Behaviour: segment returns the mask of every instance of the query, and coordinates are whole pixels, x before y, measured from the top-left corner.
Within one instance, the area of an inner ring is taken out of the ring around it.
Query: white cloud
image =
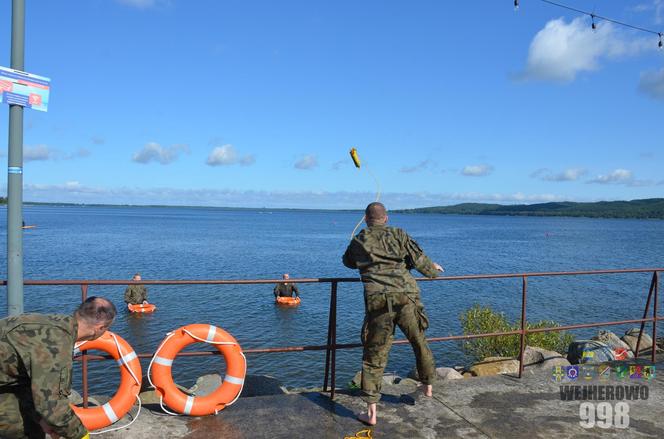
[[[41,144],[34,146],[25,146],[23,153],[23,158],[25,162],[34,161],[41,161],[57,159],[56,158],[58,154],[57,151],[51,148],[46,145]]]
[[[587,173],[585,169],[579,168],[570,168],[563,171],[557,174],[547,168],[543,168],[536,171],[531,174],[531,178],[537,178],[546,181],[560,182],[567,181],[575,181]]]
[[[302,170],[310,170],[318,166],[318,162],[315,155],[306,155],[294,163],[294,168]]]
[[[492,165],[481,164],[483,165],[475,165],[465,166],[461,172],[462,175],[467,176],[479,177],[480,176],[486,176],[492,173],[493,169]]]
[[[205,163],[210,166],[224,166],[238,164],[238,163],[243,166],[248,166],[255,163],[255,157],[251,155],[240,156],[231,144],[224,145],[215,147],[210,153]]]
[[[157,0],[116,0],[123,4],[133,7],[142,9],[146,9],[154,6],[157,4]]]
[[[426,159],[412,166],[405,166],[400,169],[400,172],[405,173],[412,173],[432,168],[436,166],[436,162],[430,159]]]
[[[633,175],[631,171],[624,169],[617,169],[608,174],[599,175],[593,179],[589,180],[588,183],[607,184],[627,184],[633,181]]]
[[[664,0],[652,0],[652,1],[644,3],[639,4],[630,9],[634,10],[636,12],[648,12],[653,11],[654,15],[653,20],[655,24],[662,24],[664,21]]]
[[[137,163],[146,164],[152,162],[158,162],[163,165],[169,164],[176,160],[179,156],[180,152],[184,152],[189,153],[189,146],[182,144],[177,144],[167,148],[155,142],[149,142],[139,151],[133,154],[132,161]]]
[[[361,209],[376,198],[374,192],[365,192],[287,191],[261,191],[222,189],[137,188],[118,187],[114,188],[90,187],[75,180],[58,185],[28,184],[24,185],[25,199],[30,201],[153,205],[157,204],[170,205],[184,205],[248,207],[293,208]],[[422,192],[418,193],[384,193],[381,199],[389,209],[394,209],[452,204],[467,202],[517,203],[530,203],[571,200],[567,197],[551,194],[499,193],[433,193]]]
[[[664,100],[664,68],[661,69],[642,72],[640,76],[639,86],[639,90],[652,98],[660,100]]]
[[[340,160],[332,164],[331,169],[336,171],[341,169],[341,167],[349,164],[349,160]]]
[[[638,38],[618,32],[615,26],[608,22],[597,20],[597,31],[592,31],[589,21],[586,17],[578,17],[568,23],[562,18],[549,21],[537,34],[531,42],[525,69],[518,77],[522,79],[528,79],[563,82],[573,81],[578,73],[597,70],[603,60],[635,55],[654,46],[652,39]]]

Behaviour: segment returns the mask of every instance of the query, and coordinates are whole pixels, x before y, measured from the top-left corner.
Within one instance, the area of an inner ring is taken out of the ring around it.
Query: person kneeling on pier
[[[416,281],[409,272],[413,268],[428,277],[433,278],[444,268],[429,259],[415,241],[402,229],[385,226],[388,216],[383,204],[376,202],[368,205],[365,211],[366,228],[353,238],[342,258],[343,263],[347,268],[359,269],[364,288],[365,310],[365,321],[362,329],[363,355],[361,386],[363,399],[367,404],[367,412],[358,415],[359,420],[372,426],[377,423],[377,403],[380,399],[381,384],[396,325],[400,328],[409,341],[415,353],[418,374],[423,384],[424,396],[432,397],[432,384],[435,378],[435,362],[424,334],[428,324]]]

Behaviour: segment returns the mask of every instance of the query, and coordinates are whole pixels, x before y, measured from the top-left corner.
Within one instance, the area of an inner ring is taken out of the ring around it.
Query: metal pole
[[[336,282],[331,284],[330,303],[329,314],[327,339],[326,348],[325,367],[323,388],[323,392],[327,392],[331,354],[332,338],[333,314],[334,306],[335,306],[333,297],[335,293],[335,288]]]
[[[82,351],[82,386],[83,396],[82,394],[83,402],[83,407],[88,409],[88,356],[87,351]],[[81,288],[81,302],[85,302],[87,298],[88,285],[82,283]]]
[[[646,319],[648,314],[650,304],[653,292],[655,287],[657,276],[657,272],[655,271],[652,278],[647,299],[642,319]],[[635,357],[638,358],[640,352],[640,348],[641,340],[645,325],[645,322],[641,322],[640,330],[638,335],[636,347],[635,352]]]
[[[522,298],[521,321],[520,347],[519,356],[519,368],[518,377],[521,378],[523,373],[524,365],[524,352],[526,340],[526,311],[527,289],[527,277],[523,275],[522,282]]]
[[[7,262],[8,266],[7,299],[8,315],[18,315],[23,313],[23,266],[22,229],[23,147],[23,107],[16,105],[10,105],[9,114],[8,176],[7,195],[8,200],[7,215]],[[11,55],[11,68],[24,71],[24,27],[25,7],[24,0],[12,0],[12,32]]]
[[[655,364],[656,357],[657,345],[656,341],[657,333],[657,324],[658,302],[658,273],[659,272],[655,271],[654,276],[655,280],[654,293],[653,316],[652,341],[651,361]]]
[[[330,396],[333,400],[335,396],[335,392],[336,362],[336,343],[337,310],[337,282],[332,282],[332,294],[333,310],[332,325],[332,344],[333,346],[331,354],[331,394]]]

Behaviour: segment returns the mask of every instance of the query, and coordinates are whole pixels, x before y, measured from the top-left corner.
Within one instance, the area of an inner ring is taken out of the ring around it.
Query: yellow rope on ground
[[[347,436],[343,439],[372,439],[372,430],[368,429],[365,429],[355,433],[355,436]]]

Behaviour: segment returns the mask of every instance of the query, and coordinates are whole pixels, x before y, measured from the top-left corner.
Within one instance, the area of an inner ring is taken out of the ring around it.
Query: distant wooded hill
[[[402,213],[426,213],[449,214],[478,215],[503,215],[526,216],[559,216],[605,218],[628,218],[651,219],[664,219],[664,198],[647,199],[624,201],[607,201],[587,203],[569,202],[555,202],[525,205],[509,205],[474,203],[465,203],[449,206],[441,206],[401,210],[395,211]]]

